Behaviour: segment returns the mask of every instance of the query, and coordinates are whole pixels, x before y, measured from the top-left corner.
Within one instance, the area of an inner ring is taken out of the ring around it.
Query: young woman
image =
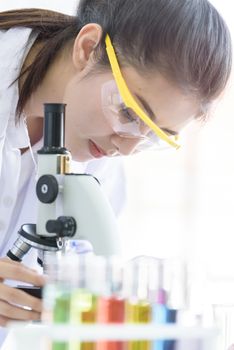
[[[231,40],[225,23],[213,6],[206,0],[81,0],[75,17],[44,10],[28,9],[0,13],[0,188],[0,236],[1,254],[3,258],[16,237],[17,230],[24,222],[36,222],[34,164],[30,154],[38,150],[42,136],[43,102],[66,103],[66,146],[82,170],[94,173],[98,169],[104,182],[106,181],[114,207],[118,211],[120,190],[117,184],[122,178],[118,155],[129,155],[147,148],[179,147],[177,139],[181,129],[194,118],[205,118],[211,104],[221,93],[225,87],[231,70]],[[39,301],[21,291],[13,289],[4,283],[5,279],[21,280],[38,285],[43,285],[43,278],[30,268],[2,259],[0,263],[0,324],[4,325],[11,319],[36,319],[40,317],[41,305]],[[19,305],[27,305],[32,311],[22,309]]]

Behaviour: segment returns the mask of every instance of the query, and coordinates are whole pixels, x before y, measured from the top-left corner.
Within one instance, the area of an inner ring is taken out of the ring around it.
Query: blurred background
[[[124,159],[127,178],[128,200],[124,211],[120,219],[120,228],[123,246],[124,257],[128,258],[141,254],[163,257],[181,256],[197,262],[208,274],[211,281],[223,281],[223,286],[234,277],[233,255],[234,247],[234,125],[233,111],[234,107],[233,99],[234,93],[233,78],[230,79],[229,85],[221,99],[213,109],[209,121],[205,124],[194,123],[185,130],[181,138],[182,148],[178,151],[169,151],[154,153],[145,153]],[[24,7],[44,7],[72,14],[77,6],[77,0],[0,0],[0,10]],[[224,17],[232,33],[234,32],[232,2],[228,0],[211,0]]]

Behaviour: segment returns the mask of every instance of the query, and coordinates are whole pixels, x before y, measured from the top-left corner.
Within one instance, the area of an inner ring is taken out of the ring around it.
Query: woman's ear
[[[103,31],[102,30],[101,26],[95,23],[92,23],[85,25],[80,31],[75,40],[73,47],[72,59],[74,64],[75,68],[81,71],[87,67],[91,60],[93,55],[93,52],[95,48],[99,43],[101,39]]]

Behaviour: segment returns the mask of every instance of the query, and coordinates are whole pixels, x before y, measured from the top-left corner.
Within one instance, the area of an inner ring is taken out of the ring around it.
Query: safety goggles
[[[115,80],[103,84],[102,89],[102,105],[104,114],[114,131],[116,133],[122,137],[134,138],[140,141],[137,144],[137,151],[149,148],[164,149],[172,146],[177,149],[181,146],[177,143],[178,135],[169,135],[156,125],[148,115],[146,111],[137,103],[128,88],[120,70],[116,55],[109,36],[107,35],[105,40],[106,44],[106,49],[113,75]]]

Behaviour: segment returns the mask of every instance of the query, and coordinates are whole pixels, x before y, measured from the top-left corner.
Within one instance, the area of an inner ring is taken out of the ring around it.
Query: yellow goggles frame
[[[158,137],[176,149],[180,148],[180,145],[174,141],[159,127],[153,122],[150,118],[142,109],[135,100],[128,88],[124,79],[122,75],[116,55],[110,38],[107,33],[105,40],[106,46],[106,50],[109,60],[114,78],[118,88],[121,96],[126,107],[131,108],[141,119]],[[176,141],[176,135],[175,138]]]

